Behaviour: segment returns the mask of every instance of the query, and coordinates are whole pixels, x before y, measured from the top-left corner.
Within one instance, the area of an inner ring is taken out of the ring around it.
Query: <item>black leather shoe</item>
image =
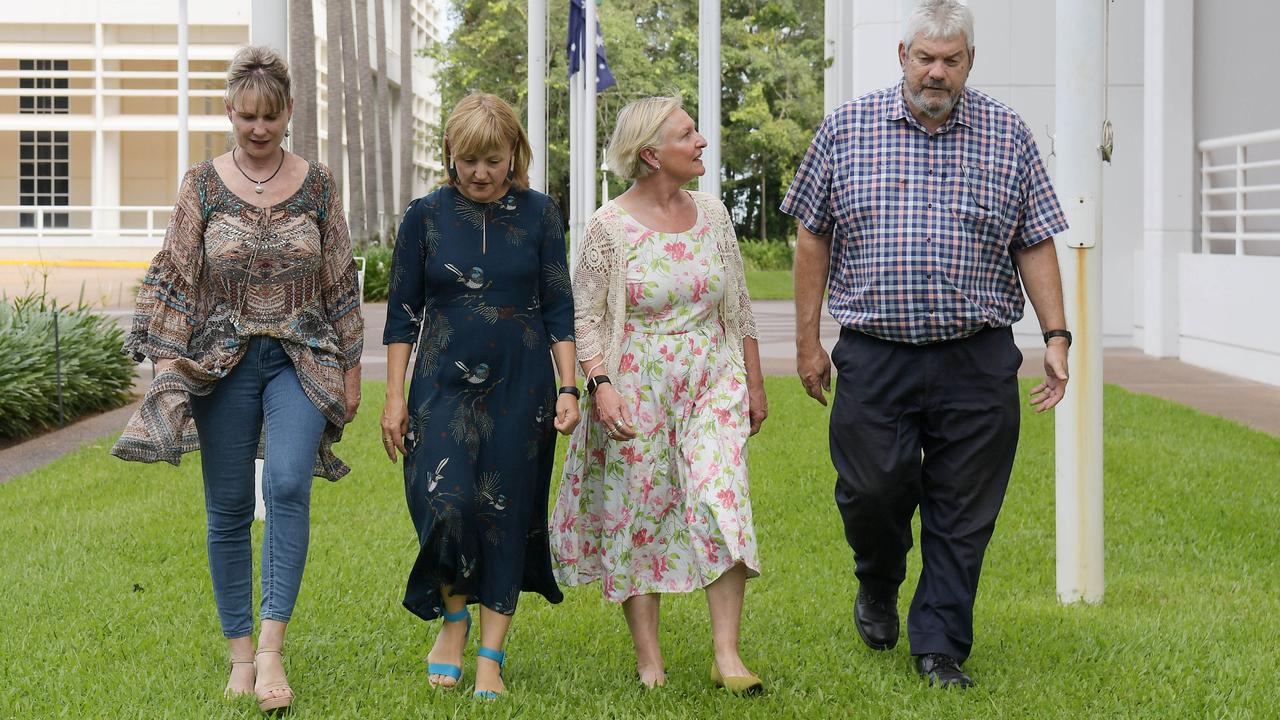
[[[976,685],[971,677],[962,671],[956,659],[948,655],[937,653],[930,653],[925,655],[915,656],[915,663],[918,674],[928,679],[931,686],[935,684],[943,688],[967,688]]]
[[[877,651],[885,651],[893,648],[898,643],[900,628],[899,617],[896,606],[897,598],[896,593],[882,598],[875,597],[860,587],[855,603],[854,614],[856,627],[860,637],[867,646]]]

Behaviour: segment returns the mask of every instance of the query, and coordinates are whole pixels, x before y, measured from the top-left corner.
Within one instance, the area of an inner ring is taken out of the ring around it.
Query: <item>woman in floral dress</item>
[[[558,578],[571,586],[600,580],[605,598],[622,604],[637,652],[637,671],[644,686],[664,685],[665,673],[657,634],[661,593],[707,590],[714,649],[711,679],[735,692],[758,692],[763,684],[741,661],[737,644],[746,579],[760,573],[747,481],[746,440],[760,428],[767,411],[754,322],[733,227],[724,205],[714,196],[681,189],[704,171],[700,157],[706,142],[677,98],[648,98],[623,108],[609,147],[609,164],[615,173],[635,181],[631,188],[591,217],[574,277],[578,358],[588,380],[587,420],[573,434],[551,527]]]
[[[474,94],[459,103],[445,125],[445,157],[450,176],[449,184],[410,204],[404,215],[394,251],[384,343],[388,345],[388,397],[381,421],[384,448],[394,463],[397,450],[404,456],[405,493],[420,545],[403,600],[406,608],[426,621],[442,616],[445,621],[427,658],[430,684],[446,690],[457,685],[471,621],[467,603],[480,603],[481,637],[475,681],[476,695],[491,699],[505,690],[501,676],[505,638],[521,591],[536,591],[555,604],[563,599],[552,572],[547,530],[547,510],[556,430],[568,434],[579,421],[574,362],[572,297],[559,212],[551,198],[527,188],[530,147],[514,111],[495,95]],[[403,392],[412,344],[417,343],[417,356],[407,405]],[[552,370],[552,354],[559,374],[559,391]]]

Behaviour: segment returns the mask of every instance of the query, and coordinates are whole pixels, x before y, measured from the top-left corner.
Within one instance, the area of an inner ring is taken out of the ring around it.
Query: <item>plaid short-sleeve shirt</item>
[[[1050,238],[1068,228],[1030,129],[1014,111],[981,92],[967,88],[946,122],[931,136],[908,111],[900,84],[847,102],[827,116],[815,136],[780,207],[814,233],[833,236],[829,290],[829,311],[843,326],[887,340],[922,344],[965,337],[987,327],[1007,327],[1023,317],[1024,297],[1011,254]]]

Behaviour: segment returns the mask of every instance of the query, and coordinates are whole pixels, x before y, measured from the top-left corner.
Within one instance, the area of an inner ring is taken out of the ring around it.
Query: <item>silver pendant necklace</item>
[[[237,168],[246,179],[255,184],[254,192],[260,195],[264,192],[263,184],[268,182],[274,178],[282,168],[286,153],[281,147],[281,159],[275,171],[267,178],[261,181],[250,178],[239,164],[235,154],[238,147],[232,149],[233,162]]]

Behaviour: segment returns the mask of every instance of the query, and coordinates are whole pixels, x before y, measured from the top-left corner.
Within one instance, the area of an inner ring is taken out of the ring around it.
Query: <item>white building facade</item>
[[[229,124],[222,103],[227,63],[237,48],[250,42],[254,0],[188,0],[189,116],[185,138],[179,137],[178,84],[178,3],[143,0],[44,0],[30,3],[6,2],[0,12],[0,244],[26,246],[159,246],[180,177],[178,143],[186,142],[191,164],[214,157],[230,148]],[[444,38],[442,0],[370,0],[384,3],[386,51],[370,53],[374,74],[381,73],[384,59],[392,97],[391,137],[399,138],[401,2],[408,2],[415,50]],[[439,121],[440,107],[433,60],[416,56],[412,59],[415,136]],[[322,162],[330,139],[327,122],[325,0],[314,0],[318,129]],[[420,142],[414,144],[414,195],[423,194],[439,168],[430,150]],[[399,142],[392,142],[393,187],[399,187]],[[362,23],[358,42],[374,43],[373,22]]]

